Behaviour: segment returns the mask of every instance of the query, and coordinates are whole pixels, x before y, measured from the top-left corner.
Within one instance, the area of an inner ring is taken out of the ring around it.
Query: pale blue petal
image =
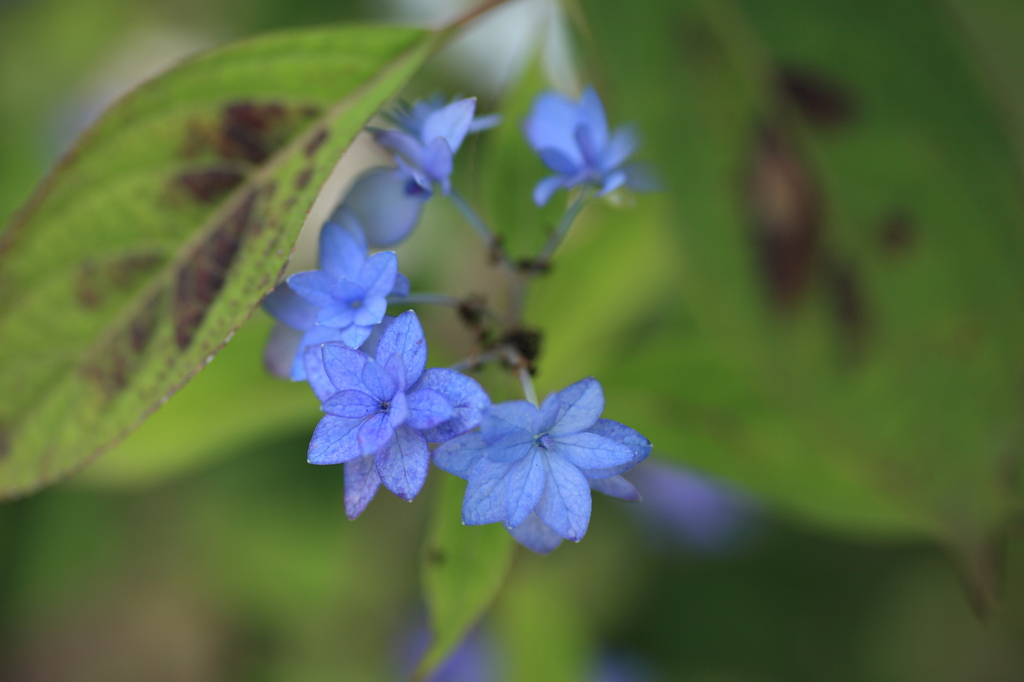
[[[362,373],[369,360],[366,354],[337,343],[329,343],[322,346],[322,354],[325,370],[331,382],[338,391],[350,389],[368,391],[362,380]]]
[[[543,163],[560,175],[566,175],[570,176],[574,175],[578,172],[579,168],[573,161],[557,149],[550,148],[541,149],[538,153]]]
[[[337,392],[322,403],[321,409],[328,414],[347,419],[363,420],[380,411],[380,401],[361,391],[349,389]]]
[[[420,140],[404,132],[392,130],[373,130],[376,142],[382,146],[396,153],[410,165],[422,169],[424,146]]]
[[[339,391],[330,380],[325,368],[323,357],[323,350],[321,346],[310,345],[303,349],[303,362],[306,373],[306,378],[321,404]]]
[[[503,521],[507,515],[505,499],[506,477],[511,465],[493,462],[486,457],[479,459],[470,473],[463,504],[463,522],[468,525],[479,525]]]
[[[353,324],[355,316],[355,311],[348,302],[333,302],[320,310],[317,316],[317,323],[322,326],[337,329],[343,329]],[[350,284],[347,282],[342,282],[342,284]]]
[[[591,489],[602,493],[625,501],[636,502],[641,501],[641,496],[634,486],[627,480],[621,476],[616,475],[610,477],[598,479],[588,479]]]
[[[351,348],[357,348],[361,347],[369,336],[372,330],[372,326],[362,326],[354,324],[346,328],[340,333],[340,340]]]
[[[548,554],[559,546],[563,538],[543,522],[536,514],[532,513],[524,521],[513,528],[506,527],[509,533],[522,545],[539,554]]]
[[[528,432],[518,428],[507,433],[496,441],[489,444],[487,456],[495,462],[516,462],[526,457],[534,447],[534,436]]]
[[[545,484],[545,469],[542,457],[538,451],[534,450],[534,454],[528,456],[513,464],[506,478],[506,505],[507,513],[505,522],[508,527],[515,527],[524,521],[529,514],[533,512],[544,490]]]
[[[604,469],[628,464],[635,466],[636,452],[628,446],[589,432],[553,435],[553,450],[559,453],[574,465],[582,469]]]
[[[406,381],[406,370],[401,354],[395,353],[387,357],[384,366],[385,369],[394,382],[398,391],[404,391],[407,386]]]
[[[414,182],[411,177],[399,169],[374,169],[359,178],[346,197],[341,208],[351,211],[357,218],[366,235],[369,244],[379,247],[393,245],[403,240],[412,230],[418,221],[423,206],[432,194]]]
[[[609,193],[622,186],[627,182],[628,177],[625,171],[619,171],[613,172],[605,177],[602,185],[596,196],[602,196]]]
[[[581,119],[588,127],[593,137],[594,146],[598,149],[605,147],[608,142],[608,127],[605,112],[600,98],[592,86],[587,86],[584,90],[579,105]]]
[[[301,341],[304,335],[302,331],[291,327],[278,321],[273,327],[264,350],[263,357],[264,365],[268,372],[277,377],[284,379],[291,378],[292,367],[299,352]]]
[[[361,375],[362,383],[366,388],[366,392],[374,398],[381,402],[389,401],[394,395],[397,389],[396,382],[378,362],[372,361],[368,361],[364,367]]]
[[[482,418],[482,412],[490,403],[490,398],[481,385],[473,379],[456,371],[445,368],[432,368],[425,371],[413,389],[428,388],[436,391],[446,398],[453,409],[452,417],[434,428],[423,430],[424,436],[431,442],[442,443],[462,434],[478,426]]]
[[[476,103],[476,98],[468,98],[453,102],[429,115],[424,122],[421,131],[421,139],[426,145],[436,138],[443,138],[449,148],[453,152],[459,149],[473,122]]]
[[[404,297],[409,295],[410,291],[410,283],[407,277],[401,273],[397,273],[395,277],[393,289],[388,294],[388,296]]]
[[[495,127],[500,124],[502,120],[502,115],[495,113],[475,117],[469,127],[469,133],[474,133]]]
[[[395,431],[391,424],[389,416],[385,413],[378,412],[362,423],[358,430],[358,441],[361,455],[375,454],[387,445],[395,435]]]
[[[305,331],[312,327],[316,322],[317,307],[298,295],[287,283],[283,282],[276,288],[263,300],[262,305],[267,312],[278,321],[295,329]]]
[[[553,437],[559,435],[580,432],[588,429],[595,424],[604,408],[604,398],[602,389],[599,382],[591,377],[571,385],[558,393],[562,408],[554,425],[548,431]]]
[[[431,181],[442,183],[443,193],[448,194],[447,182],[453,170],[453,154],[446,141],[442,138],[434,138],[427,146],[424,152],[422,170]]]
[[[366,261],[356,280],[360,286],[364,288],[366,298],[375,297],[384,297],[392,290],[397,272],[397,256],[392,250],[374,254]]]
[[[349,519],[354,520],[363,512],[378,490],[380,483],[380,478],[376,469],[375,458],[371,456],[362,456],[344,463],[344,498],[346,514]]]
[[[311,464],[324,465],[336,464],[349,461],[361,455],[358,439],[358,430],[362,421],[355,419],[348,419],[327,415],[320,420],[311,439],[306,460]]]
[[[385,315],[382,319],[380,323],[373,326],[370,334],[360,347],[360,350],[364,352],[371,357],[375,357],[376,348],[385,329],[396,319],[392,316]]]
[[[316,325],[304,333],[299,346],[303,353],[297,353],[292,368],[292,379],[296,381],[307,380],[307,374],[304,357],[305,349],[312,347],[318,350],[325,344],[340,341],[342,333],[337,329]]]
[[[599,170],[605,173],[617,168],[625,162],[627,158],[635,152],[639,144],[638,134],[633,126],[619,126],[612,135],[607,144],[601,152],[598,166]]]
[[[380,323],[383,318],[387,308],[387,302],[384,296],[369,298],[365,299],[362,306],[354,310],[353,324],[370,327]]]
[[[563,410],[563,405],[558,392],[553,392],[546,397],[533,419],[531,429],[534,434],[542,434],[547,432],[557,421]]]
[[[382,335],[376,351],[377,361],[386,364],[389,357],[394,354],[398,354],[402,357],[406,370],[406,386],[412,386],[422,376],[425,367],[427,355],[427,348],[421,325],[414,311],[408,310],[397,317]]]
[[[583,163],[574,137],[576,128],[581,121],[581,115],[577,106],[561,94],[549,92],[540,95],[535,100],[530,113],[524,123],[524,133],[530,146],[536,151],[549,148],[558,149],[578,167]]]
[[[620,474],[632,468],[637,464],[647,458],[652,449],[650,441],[633,429],[610,419],[599,419],[588,431],[625,445],[633,449],[636,454],[634,459],[622,465],[605,469],[581,469],[582,473],[589,479],[600,479]]]
[[[545,458],[547,473],[545,489],[536,508],[537,515],[557,533],[567,539],[578,542],[586,533],[591,511],[591,500],[589,483],[578,468],[559,456],[553,454]]]
[[[330,305],[334,302],[330,292],[337,283],[337,279],[328,273],[320,270],[313,270],[294,274],[288,278],[287,282],[293,291],[308,302],[319,308]]]
[[[407,395],[409,414],[408,424],[412,427],[421,430],[432,428],[450,419],[453,414],[453,408],[446,398],[440,393],[428,388],[418,388]]]
[[[564,182],[562,176],[557,175],[544,178],[535,185],[533,192],[533,200],[536,205],[542,207],[548,203],[555,192],[563,187]]]
[[[367,258],[367,245],[361,230],[352,213],[346,209],[342,217],[348,225],[332,221],[326,222],[321,230],[319,240],[319,259],[320,269],[339,279],[355,279]]]
[[[575,137],[584,161],[585,168],[595,169],[598,167],[600,155],[599,156],[600,148],[596,146],[594,139],[596,137],[588,125],[580,123],[575,132]]]
[[[389,415],[392,427],[397,428],[407,422],[410,414],[408,403],[407,394],[402,391],[397,391],[390,402]]]
[[[382,449],[375,456],[377,470],[383,484],[393,493],[406,500],[412,500],[421,490],[425,481],[429,466],[430,455],[426,440],[416,431],[406,426],[400,426],[395,431],[395,437]]]
[[[487,441],[493,443],[511,433],[518,431],[526,432],[527,438],[531,439],[535,435],[532,430],[533,422],[538,409],[528,402],[520,400],[491,405],[484,412],[481,424],[481,433]]]
[[[468,479],[472,470],[484,455],[488,446],[478,432],[472,432],[448,441],[436,448],[433,453],[434,464],[443,470],[464,479]]]

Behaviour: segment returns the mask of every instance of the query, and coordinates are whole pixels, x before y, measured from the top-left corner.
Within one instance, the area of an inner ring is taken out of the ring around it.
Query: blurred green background
[[[506,127],[465,147],[457,178],[517,249],[529,250],[537,236],[520,228],[529,186],[544,172],[521,143],[516,125],[531,96],[548,82],[570,88],[591,80],[603,91],[612,121],[637,120],[669,193],[619,197],[587,211],[551,277],[534,289],[528,315],[547,335],[537,383],[543,393],[592,373],[605,383],[610,413],[651,437],[663,462],[686,463],[745,490],[742,530],[711,547],[672,527],[670,516],[598,499],[588,537],[543,559],[522,550],[481,632],[492,644],[490,680],[1024,680],[1024,549],[1020,531],[1021,309],[1021,154],[1024,150],[1024,12],[1020,3],[843,3],[827,10],[808,2],[566,3],[564,33],[546,30],[553,8],[541,0],[520,0],[436,59],[409,89],[409,96],[437,91],[480,94],[482,109],[506,111]],[[341,469],[307,466],[303,454],[318,413],[309,391],[265,377],[259,363],[270,320],[258,312],[210,367],[122,445],[74,479],[0,508],[0,681],[399,680],[407,675],[425,619],[417,574],[424,531],[442,474],[433,471],[423,496],[409,505],[383,491],[357,523],[344,519]],[[325,2],[306,0],[1,0],[0,5],[0,222],[5,222],[84,123],[120,92],[192,51],[264,30],[354,19],[434,21],[461,6],[446,2]],[[399,250],[403,269],[421,289],[466,292],[489,288],[483,254],[449,205],[433,201],[417,234]],[[815,231],[820,253],[801,266],[800,234],[786,242],[797,274],[747,248],[790,217],[771,188],[779,176]],[[471,349],[470,338],[448,311],[423,310],[433,365],[453,362]],[[496,400],[517,397],[514,383],[497,374],[484,377]],[[600,664],[610,656],[630,660],[632,673],[614,679]]]

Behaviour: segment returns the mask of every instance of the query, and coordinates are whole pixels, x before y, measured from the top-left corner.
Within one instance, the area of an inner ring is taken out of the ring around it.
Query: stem
[[[480,367],[489,362],[500,360],[505,354],[505,349],[495,349],[490,351],[466,358],[448,367],[450,369],[458,371],[472,370]]]
[[[423,293],[413,293],[406,296],[391,296],[387,297],[387,301],[388,305],[395,305],[406,304],[410,305],[419,304],[426,304],[439,305],[453,307],[458,307],[461,303],[456,297],[445,294]]]
[[[585,188],[579,195],[563,216],[552,235],[551,235],[536,259],[538,263],[543,263],[547,262],[564,239],[573,223],[587,201],[591,198],[592,192],[591,188]]]
[[[485,247],[506,266],[514,269],[501,247],[498,239],[479,215],[458,192],[452,189],[448,195],[449,199],[452,201],[484,243]]]
[[[517,371],[525,398],[535,407],[539,407],[538,400],[529,370],[524,366],[520,366]]]

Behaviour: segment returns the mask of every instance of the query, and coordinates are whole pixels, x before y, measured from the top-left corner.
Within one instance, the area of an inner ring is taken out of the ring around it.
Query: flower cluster
[[[424,203],[436,194],[450,195],[453,159],[468,134],[496,125],[495,116],[476,117],[476,99],[432,99],[401,106],[388,116],[394,129],[371,129],[378,144],[391,152],[395,167],[373,169],[358,179],[321,231],[318,269],[292,275],[265,299],[264,308],[280,322],[267,349],[267,363],[282,376],[309,382],[325,414],[313,433],[307,461],[318,465],[344,464],[346,513],[351,519],[361,515],[381,485],[407,501],[422,491],[431,463],[468,481],[462,514],[465,524],[501,523],[521,543],[540,553],[551,552],[563,539],[579,541],[588,529],[592,490],[635,502],[640,495],[620,474],[646,458],[652,445],[634,429],[601,417],[605,400],[600,384],[591,377],[550,395],[538,406],[534,398],[529,363],[514,347],[484,346],[480,357],[502,358],[519,376],[529,400],[493,404],[479,382],[453,369],[427,368],[427,344],[417,314],[409,309],[393,318],[386,316],[389,305],[454,299],[437,295],[411,294],[408,280],[398,272],[398,258],[392,250],[370,254],[370,247],[390,246],[406,238],[417,223]],[[557,189],[592,184],[601,195],[632,181],[625,161],[637,144],[628,127],[609,134],[602,104],[589,87],[577,103],[553,93],[540,95],[523,127],[528,142],[557,174],[540,182],[533,195],[538,204],[546,203]],[[457,204],[490,247],[501,247],[469,205],[458,198]],[[544,259],[555,251],[580,206],[574,208],[543,249]]]

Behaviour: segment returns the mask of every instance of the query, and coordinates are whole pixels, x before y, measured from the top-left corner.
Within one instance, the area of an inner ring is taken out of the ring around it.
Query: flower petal
[[[455,101],[430,114],[424,122],[421,131],[421,139],[426,145],[436,138],[443,138],[452,152],[458,151],[473,122],[476,103],[476,98],[467,98]]]
[[[407,396],[403,391],[400,390],[395,393],[390,402],[390,406],[388,411],[392,427],[396,429],[408,421],[409,411]]]
[[[353,325],[371,327],[380,323],[384,316],[387,308],[387,302],[384,296],[377,297],[367,297],[359,308],[354,309]]]
[[[307,461],[312,464],[321,465],[337,464],[349,461],[361,455],[358,439],[358,430],[362,421],[357,419],[348,419],[327,415],[321,419],[314,431],[307,453]]]
[[[306,372],[306,378],[318,399],[323,403],[339,391],[330,380],[325,369],[321,346],[308,346],[303,349],[303,361]]]
[[[554,424],[549,431],[551,436],[555,436],[583,431],[592,427],[599,417],[604,408],[604,398],[602,389],[599,382],[595,378],[590,377],[569,386],[558,393],[562,408]]]
[[[399,426],[395,431],[395,437],[381,450],[375,456],[377,470],[382,482],[389,490],[405,500],[412,500],[422,489],[428,471],[430,455],[426,440],[416,431],[406,426]]]
[[[575,137],[586,167],[592,169],[597,169],[599,162],[599,153],[600,149],[594,141],[595,135],[587,124],[581,123],[577,128],[575,132]]]
[[[633,449],[636,454],[634,459],[621,465],[603,469],[581,469],[582,473],[589,479],[600,479],[623,473],[647,458],[652,449],[650,441],[638,432],[631,428],[610,419],[599,419],[588,431],[625,445]]]
[[[420,140],[404,132],[392,130],[374,130],[373,134],[377,143],[397,154],[410,165],[417,168],[422,168],[422,163],[424,151],[424,145]]]
[[[288,278],[287,283],[294,292],[311,304],[319,308],[331,305],[334,301],[330,291],[336,285],[338,280],[328,273],[320,270],[313,270],[296,273]]]
[[[280,322],[292,328],[305,331],[312,327],[316,322],[317,307],[298,295],[285,281],[278,286],[262,302],[263,308],[273,317]]]
[[[365,234],[369,244],[377,247],[393,245],[403,240],[413,229],[418,221],[423,205],[432,194],[415,183],[409,175],[400,169],[387,168],[373,170],[359,178],[349,192],[339,210],[345,209],[355,215]]]
[[[392,440],[395,434],[389,417],[386,413],[378,412],[363,422],[358,431],[358,438],[360,454],[367,455],[376,454]]]
[[[563,187],[564,183],[563,177],[559,175],[553,175],[545,178],[538,182],[534,188],[533,193],[533,198],[534,202],[537,206],[542,207],[546,205],[557,190]]]
[[[544,555],[548,554],[560,545],[563,538],[543,522],[535,513],[531,513],[523,522],[511,529],[506,523],[506,529],[518,542],[536,553]]]
[[[364,353],[350,348],[341,343],[327,343],[322,346],[322,355],[326,373],[338,391],[352,389],[368,392],[366,387],[362,380],[362,373],[369,360],[368,356]]]
[[[591,500],[589,483],[578,468],[556,454],[552,454],[545,458],[547,473],[545,488],[536,508],[538,516],[557,533],[567,539],[578,542],[586,532],[591,511]]]
[[[344,497],[346,514],[349,519],[354,520],[363,512],[378,490],[381,481],[376,469],[375,458],[371,456],[362,456],[344,463]]]
[[[578,167],[582,164],[582,159],[574,137],[576,128],[581,121],[581,114],[575,103],[559,93],[548,92],[542,94],[535,99],[530,112],[523,125],[524,134],[530,146],[536,151],[551,148],[559,150]]]
[[[323,402],[321,409],[327,413],[341,418],[363,420],[380,411],[380,401],[362,391],[349,389],[338,392]]]
[[[391,400],[397,390],[397,386],[395,381],[379,363],[374,361],[368,361],[364,367],[361,375],[362,383],[366,388],[366,392],[379,402],[386,402]]]
[[[354,215],[349,209],[338,212],[322,227],[319,238],[319,261],[320,269],[339,279],[355,279],[368,256],[366,240]]]
[[[625,125],[617,128],[601,152],[598,166],[600,171],[606,173],[617,168],[625,162],[628,157],[634,153],[639,145],[639,135],[633,126]]]
[[[589,479],[589,484],[591,489],[616,498],[632,502],[637,502],[641,501],[641,496],[634,486],[627,480],[621,476],[616,475],[605,478],[597,479]]]
[[[589,432],[553,435],[554,450],[580,469],[603,469],[628,464],[635,465],[636,452],[628,446]]]
[[[318,350],[325,344],[340,341],[342,333],[337,329],[315,325],[304,333],[299,345],[303,353],[297,353],[292,368],[292,381],[308,380],[304,357],[305,349],[312,347]]]
[[[512,465],[493,462],[486,457],[481,457],[470,472],[463,505],[463,522],[467,525],[479,525],[498,522],[504,520],[507,514],[505,499],[506,476]]]
[[[406,386],[413,386],[423,373],[427,356],[427,348],[421,325],[414,311],[408,310],[397,317],[382,335],[376,351],[376,358],[378,362],[386,364],[391,355],[400,354],[406,369]]]
[[[511,433],[518,431],[525,432],[528,439],[532,440],[534,434],[532,429],[535,416],[539,410],[527,401],[519,400],[506,402],[489,406],[484,412],[481,423],[481,433],[489,443],[495,442]]]
[[[538,153],[543,163],[558,174],[565,176],[570,176],[574,175],[579,171],[579,167],[569,158],[559,150],[554,148],[540,149]]]
[[[469,133],[473,133],[488,129],[495,127],[501,123],[502,117],[500,114],[495,113],[476,117],[475,117],[469,127]],[[457,149],[457,147],[453,147],[453,149]]]
[[[390,296],[405,297],[409,295],[410,291],[410,283],[407,277],[401,273],[397,273],[395,277],[393,289],[386,295]]]
[[[263,359],[265,368],[274,376],[284,379],[290,379],[293,365],[301,347],[301,341],[304,335],[302,331],[279,322],[274,325],[264,350]]]
[[[602,102],[592,86],[587,86],[583,92],[579,104],[580,117],[589,129],[593,139],[594,146],[598,149],[604,148],[608,142],[608,129],[607,120]]]
[[[408,424],[413,428],[420,430],[432,428],[450,419],[453,414],[453,409],[450,403],[440,392],[427,388],[418,388],[407,395],[409,413]]]
[[[508,527],[514,527],[522,523],[529,514],[533,512],[544,490],[546,475],[542,456],[535,448],[532,454],[521,459],[513,464],[507,476],[506,491],[506,504],[507,514],[505,522]]]
[[[490,398],[481,385],[473,379],[456,371],[445,368],[430,368],[425,371],[415,386],[414,390],[423,388],[435,390],[447,399],[453,410],[451,418],[433,428],[423,430],[423,434],[429,442],[443,443],[478,426],[481,422],[483,409],[490,405]]]
[[[336,301],[320,309],[317,318],[317,324],[326,327],[337,329],[344,329],[353,324],[355,316],[355,311],[349,303],[345,301]],[[349,281],[344,281],[338,284],[353,286]]]
[[[363,288],[365,298],[386,296],[394,287],[394,281],[397,274],[397,255],[392,251],[385,251],[374,254],[368,258],[359,273],[355,281]]]
[[[464,479],[468,479],[477,462],[483,457],[488,446],[478,432],[471,432],[444,443],[435,449],[433,453],[434,464],[443,470]]]
[[[602,196],[607,194],[624,185],[627,181],[628,177],[626,173],[622,170],[613,172],[605,177],[603,183],[596,196]]]
[[[427,145],[423,157],[422,171],[431,181],[441,183],[444,195],[449,192],[449,179],[453,169],[453,153],[447,142],[442,138],[435,138]]]
[[[353,349],[361,347],[370,335],[373,327],[371,326],[364,326],[353,324],[340,332],[339,337],[342,342]]]

